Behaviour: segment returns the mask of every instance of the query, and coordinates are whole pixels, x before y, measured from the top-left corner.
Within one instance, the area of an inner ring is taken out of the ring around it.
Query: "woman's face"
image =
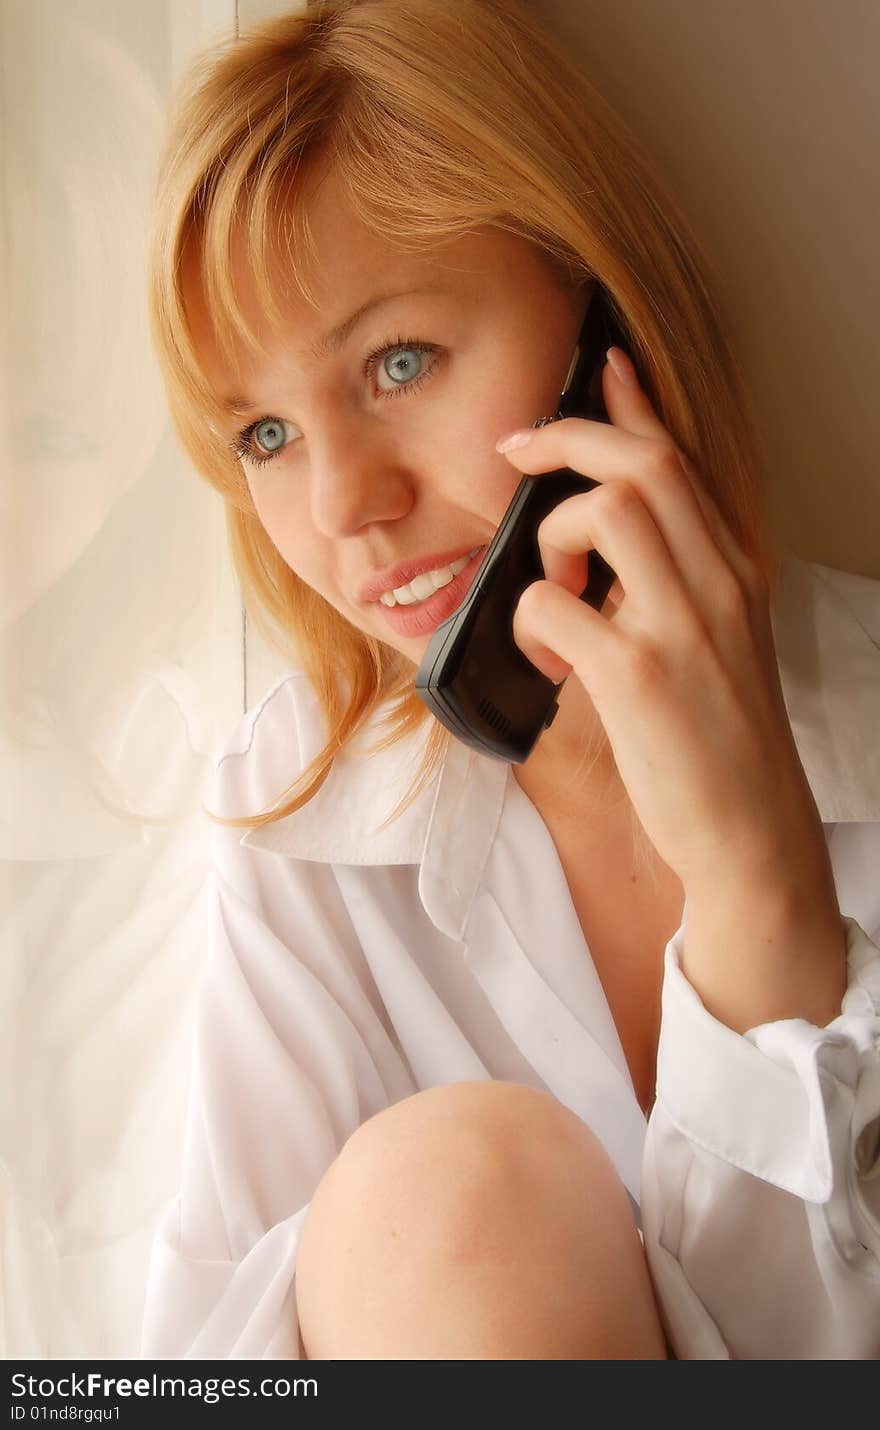
[[[521,478],[494,446],[501,434],[555,412],[587,303],[588,289],[566,289],[526,240],[490,229],[466,236],[420,257],[403,254],[359,223],[331,173],[310,195],[308,212],[320,265],[308,275],[320,302],[312,309],[278,266],[273,272],[274,290],[286,320],[274,335],[259,311],[239,246],[233,249],[236,290],[249,322],[266,345],[267,355],[250,357],[242,346],[232,367],[225,364],[214,339],[191,258],[183,273],[188,317],[207,374],[220,398],[238,406],[223,435],[253,455],[242,463],[256,511],[270,539],[290,568],[358,628],[396,648],[418,665],[436,626],[457,608]],[[477,549],[477,555],[450,581],[447,566]],[[379,595],[396,587],[404,601],[388,606]],[[324,348],[320,341],[345,321],[345,333]],[[415,571],[439,577],[419,582],[409,587]]]

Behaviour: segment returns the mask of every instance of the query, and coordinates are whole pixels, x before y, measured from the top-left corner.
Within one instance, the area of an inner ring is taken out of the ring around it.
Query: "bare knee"
[[[515,1084],[490,1081],[454,1084],[417,1093],[370,1119],[354,1134],[317,1188],[303,1231],[298,1257],[297,1298],[301,1329],[308,1354],[314,1357],[469,1358],[644,1358],[665,1353],[650,1282],[628,1198],[605,1151],[582,1121],[548,1094]]]

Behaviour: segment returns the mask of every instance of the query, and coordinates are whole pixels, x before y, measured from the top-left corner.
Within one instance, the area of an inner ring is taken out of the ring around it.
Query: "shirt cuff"
[[[741,1035],[713,1018],[683,973],[684,923],[666,947],[656,1096],[674,1125],[688,1140],[728,1163],[813,1203],[829,1201],[842,1150],[855,1157],[858,1174],[870,1176],[878,1148],[866,1146],[862,1134],[880,1115],[880,949],[853,919],[842,917],[846,939],[848,984],[839,1016],[822,1029],[798,1018],[759,1025]]]

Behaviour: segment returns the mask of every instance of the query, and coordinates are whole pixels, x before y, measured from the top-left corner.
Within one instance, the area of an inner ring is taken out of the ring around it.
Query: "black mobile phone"
[[[434,715],[459,739],[481,753],[512,763],[524,763],[544,729],[550,725],[558,710],[558,693],[565,681],[554,683],[530,662],[513,639],[513,612],[524,589],[545,576],[536,534],[542,519],[566,497],[595,487],[597,482],[567,468],[522,478],[461,606],[436,628],[415,677],[415,689]],[[537,420],[536,427],[573,415],[608,422],[602,396],[601,375],[609,345],[628,347],[603,289],[598,283],[591,297],[555,416]],[[599,611],[617,575],[595,549],[588,556],[588,584],[579,598]]]

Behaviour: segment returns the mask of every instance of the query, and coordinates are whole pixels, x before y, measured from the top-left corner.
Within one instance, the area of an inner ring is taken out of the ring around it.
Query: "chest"
[[[684,907],[684,892],[679,880],[666,866],[655,862],[648,868],[640,867],[626,843],[604,851],[600,857],[586,857],[573,838],[553,835],[573,903],[614,1021],[641,1108],[647,1113],[653,1104],[660,1025],[664,954],[667,943],[680,926]]]

